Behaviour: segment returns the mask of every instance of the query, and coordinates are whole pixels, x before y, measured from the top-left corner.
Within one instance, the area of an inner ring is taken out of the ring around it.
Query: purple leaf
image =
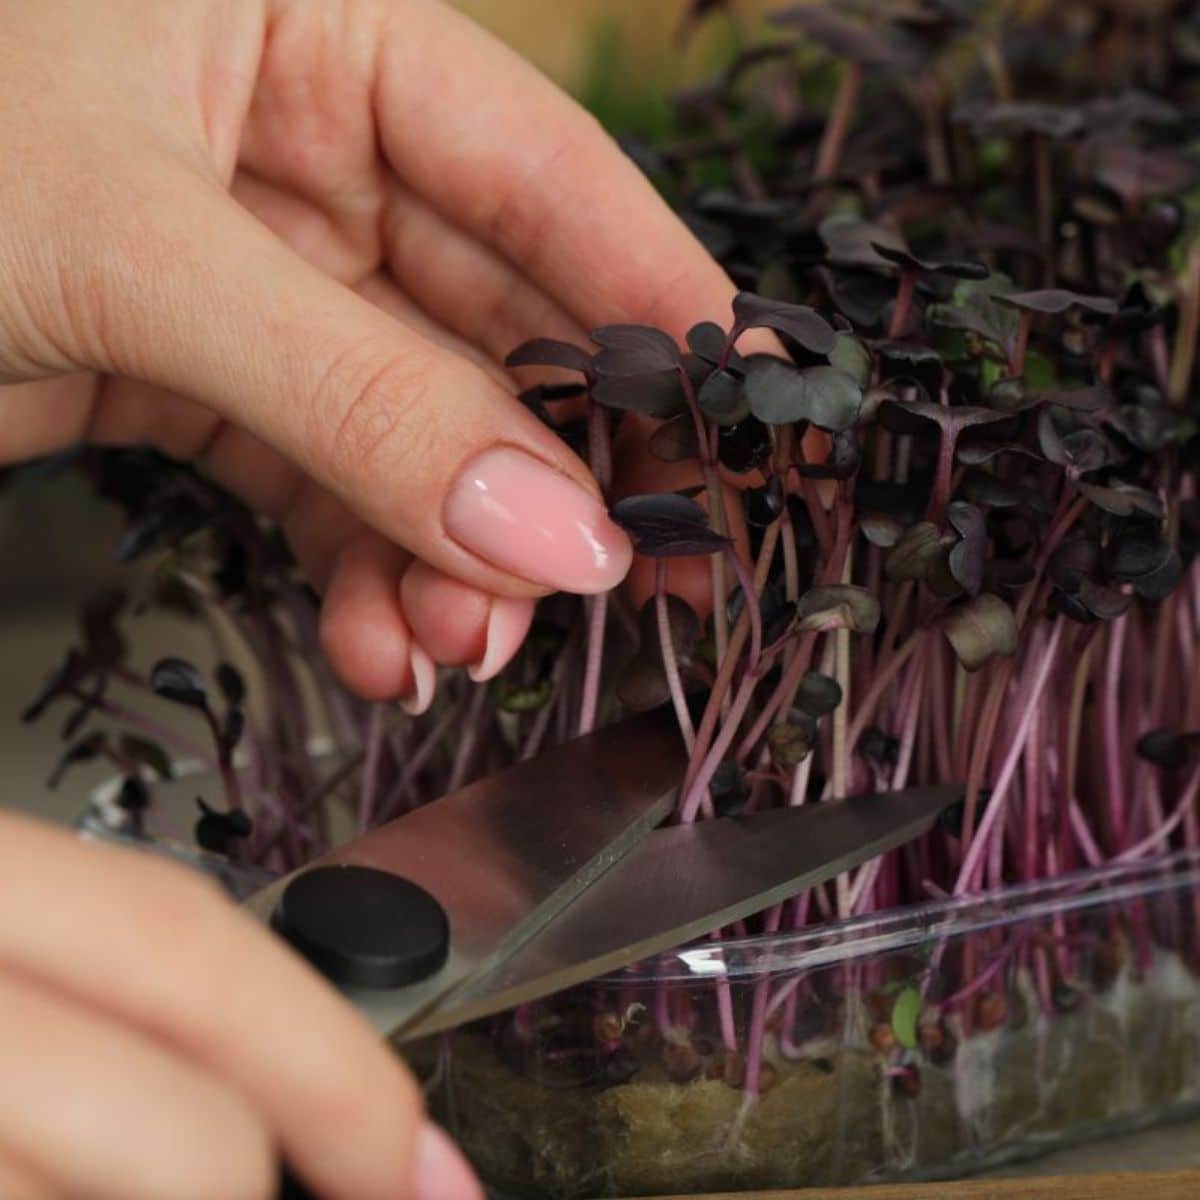
[[[1010,656],[1015,653],[1017,645],[1017,627],[1011,607],[991,593],[982,593],[949,610],[943,620],[943,630],[965,670],[972,672],[979,669],[995,656]]]
[[[671,370],[624,376],[600,377],[592,387],[592,396],[596,403],[611,409],[637,412],[660,419],[668,418],[686,411],[687,403],[677,370]]]
[[[947,518],[961,538],[949,552],[948,566],[954,579],[969,596],[976,596],[982,587],[984,573],[984,563],[988,539],[986,521],[980,510],[973,505],[960,501],[954,501],[947,508]]]
[[[881,611],[879,601],[868,589],[848,584],[813,587],[801,599],[797,607],[797,627],[802,633],[843,629],[862,634],[873,634],[878,627]]]
[[[602,376],[627,376],[670,371],[679,365],[681,357],[680,351],[674,340],[662,331],[648,326],[625,324],[602,327],[592,332],[590,336],[602,349],[594,358],[596,372]]]
[[[741,292],[734,298],[733,311],[739,325],[743,328],[768,328],[787,334],[812,354],[828,355],[835,348],[835,332],[825,319],[809,307],[772,300],[747,292]]]
[[[1110,298],[1079,293],[1064,289],[1050,288],[996,295],[992,298],[998,303],[1024,311],[1047,315],[1060,314],[1072,308],[1082,308],[1095,313],[1109,315],[1116,313],[1118,304]]]
[[[706,512],[695,500],[673,493],[649,493],[625,497],[611,508],[611,518],[631,535],[638,553],[653,557],[694,556],[714,553],[731,544],[731,540],[711,529]]]
[[[587,351],[573,344],[553,339],[537,338],[526,342],[514,349],[505,359],[506,367],[539,366],[557,367],[577,371],[589,379],[594,378],[593,357]]]
[[[153,691],[162,698],[187,706],[202,709],[207,709],[207,692],[202,675],[194,665],[180,658],[169,657],[159,660],[150,673],[150,684]]]

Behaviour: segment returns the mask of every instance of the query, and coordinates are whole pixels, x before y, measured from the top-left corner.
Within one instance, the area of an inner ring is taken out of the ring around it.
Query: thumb
[[[154,214],[151,227],[138,231],[131,261],[158,264],[151,273],[126,265],[108,279],[119,294],[97,298],[108,317],[103,363],[88,364],[153,383],[196,398],[273,446],[340,498],[373,528],[448,574],[494,594],[528,595],[553,590],[593,593],[613,587],[626,573],[632,556],[627,538],[609,519],[596,485],[581,460],[481,368],[431,343],[304,261],[222,191],[197,181],[139,209]]]

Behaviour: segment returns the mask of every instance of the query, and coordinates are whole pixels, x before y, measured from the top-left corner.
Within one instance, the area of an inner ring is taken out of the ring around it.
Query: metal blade
[[[591,887],[579,901],[492,973],[449,999],[446,1005],[392,1032],[398,1041],[405,1041],[533,1000],[675,946],[777,903],[927,832],[941,811],[962,797],[961,787],[919,788],[825,804],[766,811],[752,816],[718,819],[658,830]]]
[[[658,825],[672,809],[687,759],[672,713],[660,709],[550,749],[499,774],[483,779],[359,838],[304,868],[337,864],[374,867],[397,874],[425,888],[441,903],[450,922],[450,953],[446,964],[431,978],[408,987],[381,991],[345,989],[350,997],[384,1032],[390,1032],[430,1009],[451,992],[496,966],[545,926]],[[290,875],[249,899],[246,906],[267,921]]]

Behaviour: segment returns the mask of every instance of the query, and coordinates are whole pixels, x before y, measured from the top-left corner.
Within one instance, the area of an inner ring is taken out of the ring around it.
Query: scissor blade
[[[404,988],[379,991],[346,989],[349,996],[385,1033],[405,1025],[451,993],[505,960],[642,840],[671,811],[687,760],[673,715],[659,709],[561,745],[412,812],[349,843],[306,867],[345,864],[373,867],[398,874],[428,890],[441,904],[450,922],[450,954],[446,963],[432,978]],[[291,875],[250,898],[248,908],[267,920]]]
[[[752,816],[726,818],[656,830],[536,937],[487,976],[449,998],[445,1005],[392,1033],[401,1042],[530,1001],[678,945],[777,903],[927,832],[940,812],[962,796],[960,787],[915,788],[832,803],[766,811]]]

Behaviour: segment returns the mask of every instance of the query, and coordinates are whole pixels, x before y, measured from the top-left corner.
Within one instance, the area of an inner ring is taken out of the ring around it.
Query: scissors
[[[672,712],[657,709],[560,745],[398,818],[252,893],[243,903],[340,987],[386,1037],[399,1044],[531,1001],[721,928],[842,873],[929,830],[939,813],[962,797],[955,786],[925,787],[665,826],[688,762]]]

